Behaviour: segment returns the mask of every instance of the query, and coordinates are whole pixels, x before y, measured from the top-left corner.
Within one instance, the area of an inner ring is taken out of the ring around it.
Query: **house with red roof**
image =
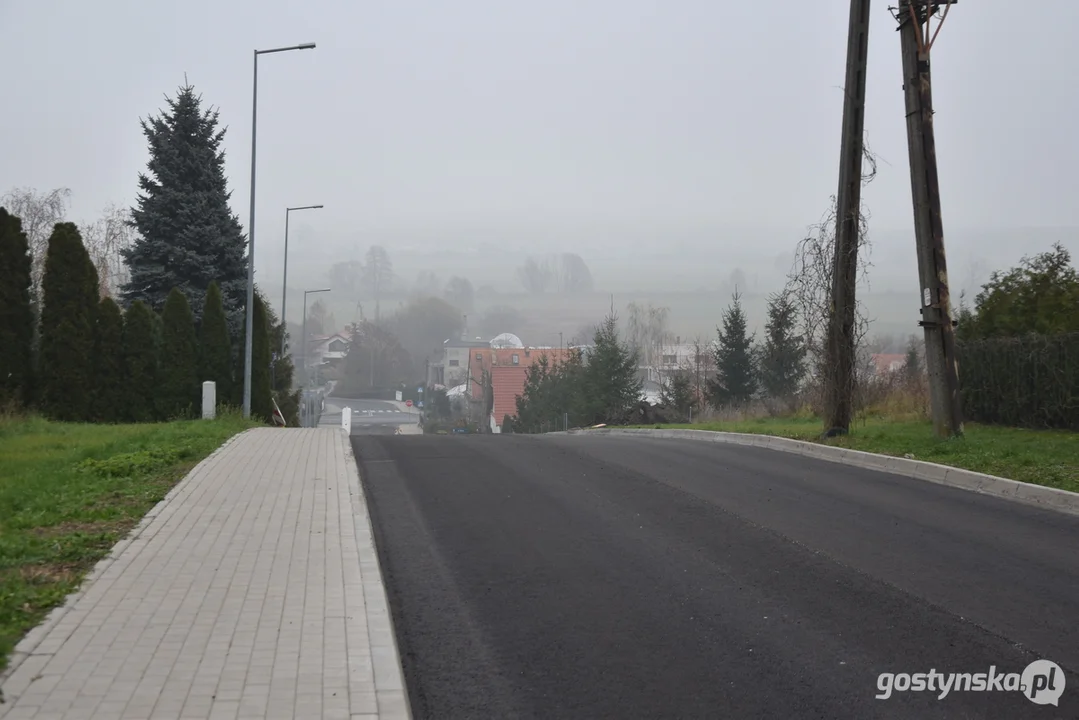
[[[555,365],[568,359],[579,350],[571,348],[524,347],[491,347],[487,348],[473,348],[469,360],[469,395],[473,402],[482,405],[484,394],[483,379],[485,372],[489,373],[493,395],[493,407],[487,421],[494,432],[499,432],[502,420],[507,415],[514,418],[517,412],[516,399],[523,393],[527,379],[528,368],[545,356],[550,365]]]
[[[906,355],[902,354],[885,353],[871,355],[872,369],[876,376],[883,376],[900,371],[906,366]]]

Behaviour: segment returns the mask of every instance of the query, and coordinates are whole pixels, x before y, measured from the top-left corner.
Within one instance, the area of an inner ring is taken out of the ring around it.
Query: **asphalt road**
[[[324,426],[328,425],[341,426],[341,410],[346,407],[352,408],[352,434],[394,434],[396,427],[403,425],[415,425],[420,418],[416,408],[411,412],[403,411],[394,403],[386,401],[336,398],[331,397],[326,399],[326,406],[319,423]]]
[[[372,515],[415,718],[1079,718],[1079,518],[939,486],[762,449],[638,437],[480,436],[352,437]],[[1059,706],[1034,704],[1019,692],[898,692],[877,700],[880,673],[1019,673],[1040,657],[1064,667],[1067,682]]]

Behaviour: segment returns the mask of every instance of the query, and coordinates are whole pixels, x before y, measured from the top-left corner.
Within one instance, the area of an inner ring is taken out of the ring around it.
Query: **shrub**
[[[156,396],[158,377],[158,368],[154,313],[141,301],[135,301],[126,313],[123,335],[123,357],[126,389],[125,394],[125,418],[134,422],[149,422],[158,419]]]
[[[29,404],[32,399],[32,348],[34,332],[34,318],[31,305],[31,258],[27,236],[22,230],[21,220],[0,207],[0,404]]]
[[[212,282],[207,291],[204,304],[200,335],[199,382],[214,381],[218,406],[227,405],[234,394],[233,385],[233,373],[232,350],[226,314],[223,305],[221,293],[216,282]]]
[[[98,300],[98,281],[97,272],[82,241],[79,231],[74,223],[57,223],[49,240],[42,284],[43,299],[40,355],[42,388],[41,409],[52,419],[63,421],[86,421],[90,417],[93,382],[91,361],[94,343],[94,323]]]
[[[101,302],[98,309],[95,326],[93,364],[94,382],[91,418],[96,421],[107,422],[118,422],[123,418],[124,410],[123,329],[123,317],[117,304],[110,298],[105,297]]]

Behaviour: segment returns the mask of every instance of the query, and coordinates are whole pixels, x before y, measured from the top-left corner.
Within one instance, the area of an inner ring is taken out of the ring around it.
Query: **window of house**
[[[449,359],[449,366],[452,367],[458,367],[459,365],[459,360],[455,359],[451,359],[450,361]]]
[[[519,355],[517,354],[513,354],[512,357],[512,363],[515,365],[519,364]]]
[[[478,361],[482,361],[482,354],[480,353],[476,353],[475,358]]]
[[[677,361],[677,355],[664,355],[663,360],[664,364],[675,364]]]
[[[344,345],[343,341],[336,340],[330,344],[328,349],[332,352],[340,352],[344,350]]]

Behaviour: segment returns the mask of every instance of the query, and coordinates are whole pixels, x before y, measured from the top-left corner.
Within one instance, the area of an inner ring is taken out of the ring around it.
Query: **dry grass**
[[[895,376],[862,390],[859,397],[859,407],[849,435],[826,439],[822,438],[823,422],[807,403],[794,413],[774,417],[762,403],[741,410],[725,409],[710,414],[693,423],[667,426],[719,431],[766,434],[822,443],[870,452],[916,459],[973,470],[1025,482],[1079,492],[1079,433],[1055,430],[1033,430],[966,423],[964,437],[952,439],[937,438],[930,422],[928,388],[924,382],[907,383]]]

